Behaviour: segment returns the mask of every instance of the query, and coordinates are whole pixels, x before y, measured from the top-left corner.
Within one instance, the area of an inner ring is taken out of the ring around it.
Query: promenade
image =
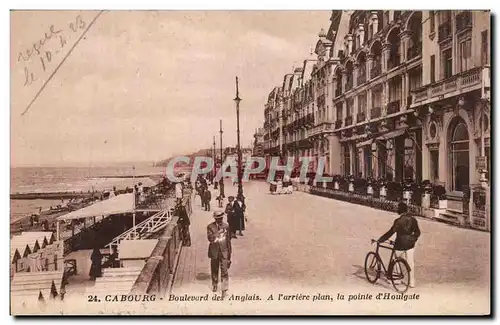
[[[185,305],[178,302],[167,302],[176,305],[182,314],[215,314],[233,312],[239,314],[277,314],[294,312],[298,314],[419,314],[479,314],[488,312],[490,273],[490,233],[460,228],[420,218],[419,223],[422,234],[416,249],[416,268],[417,288],[409,290],[407,294],[416,298],[411,300],[353,300],[354,296],[364,298],[371,294],[374,299],[377,294],[395,294],[391,285],[381,279],[374,285],[367,282],[363,271],[364,259],[367,252],[373,249],[369,239],[377,238],[391,227],[396,214],[300,192],[295,192],[291,195],[269,195],[266,182],[253,181],[244,184],[249,219],[244,236],[232,241],[233,249],[232,265],[229,271],[230,281],[228,294],[246,298],[246,302],[231,300]],[[210,289],[210,262],[207,255],[208,242],[206,236],[206,226],[213,221],[212,212],[203,212],[198,196],[193,205],[191,228],[192,246],[182,250],[172,291],[175,295],[213,295]],[[300,301],[300,294],[319,295],[316,302]],[[226,196],[236,194],[237,189],[226,182]],[[294,296],[293,300],[277,301],[278,294]],[[339,293],[344,295],[345,300],[336,300]],[[251,299],[257,295],[261,297],[260,302]],[[272,293],[275,300],[267,300]],[[384,261],[389,255],[383,255]]]

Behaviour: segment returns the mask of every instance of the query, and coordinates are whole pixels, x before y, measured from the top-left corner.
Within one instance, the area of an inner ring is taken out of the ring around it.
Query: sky
[[[331,11],[105,11],[91,24],[99,12],[95,11],[12,11],[11,18],[10,72],[11,76],[11,166],[34,165],[82,165],[129,161],[154,161],[212,146],[214,135],[219,148],[219,119],[223,121],[223,145],[236,146],[235,76],[239,76],[241,144],[249,146],[256,128],[262,127],[264,106],[270,91],[283,82],[283,76],[308,58],[317,41],[320,28],[328,29]],[[88,29],[81,40],[76,41]],[[36,96],[44,84],[44,89]]]

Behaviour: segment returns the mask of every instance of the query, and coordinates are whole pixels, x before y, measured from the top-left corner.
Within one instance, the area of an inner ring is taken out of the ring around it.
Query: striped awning
[[[366,146],[373,144],[371,143],[376,139],[368,139],[370,140],[361,141],[363,142],[358,142],[356,145],[357,148]]]
[[[388,140],[400,136],[406,132],[406,129],[401,129],[397,130],[391,131],[382,135],[378,137],[377,136],[377,140]]]

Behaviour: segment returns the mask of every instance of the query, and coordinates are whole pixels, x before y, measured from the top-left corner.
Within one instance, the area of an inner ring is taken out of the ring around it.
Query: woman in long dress
[[[102,275],[102,255],[99,248],[97,246],[93,251],[90,258],[92,262],[90,270],[89,275],[91,278],[91,280],[95,280],[97,277],[101,277]]]
[[[246,207],[244,203],[244,198],[240,195],[238,195],[237,199],[234,203],[233,206],[234,210],[235,226],[235,230],[239,232],[238,233],[239,236],[243,236],[243,235],[242,231],[245,230],[245,225],[244,214]]]

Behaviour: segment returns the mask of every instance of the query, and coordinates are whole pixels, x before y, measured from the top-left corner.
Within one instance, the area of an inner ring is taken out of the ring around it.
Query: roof
[[[26,231],[19,235],[13,236],[11,239],[11,261],[13,261],[16,255],[16,250],[20,256],[17,257],[23,257],[29,254],[34,252],[38,249],[42,248],[54,241],[54,236],[52,232],[32,232]]]
[[[129,213],[134,211],[134,193],[128,193],[126,194],[121,194],[103,201],[100,201],[96,203],[78,210],[69,213],[61,216],[57,218],[58,221],[62,221],[98,216],[106,216],[114,214]]]
[[[150,257],[153,250],[156,246],[159,240],[155,239],[147,239],[145,240],[125,240],[121,242],[118,249],[119,255],[119,260],[128,259],[146,259]]]

